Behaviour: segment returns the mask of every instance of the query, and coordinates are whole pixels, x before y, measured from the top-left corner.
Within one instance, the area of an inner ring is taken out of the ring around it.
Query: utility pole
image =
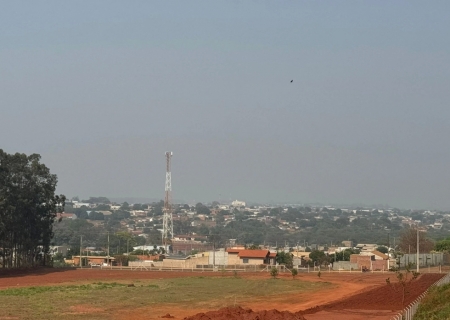
[[[419,228],[417,225],[417,259],[416,264],[417,262],[416,272],[419,273]]]
[[[388,251],[390,248],[390,233],[388,233]]]
[[[108,232],[107,239],[108,243],[107,250],[107,263],[109,266],[110,255],[109,240],[109,230]]]
[[[215,238],[213,235],[213,272],[215,268]]]
[[[82,269],[82,234],[80,237],[80,266]]]

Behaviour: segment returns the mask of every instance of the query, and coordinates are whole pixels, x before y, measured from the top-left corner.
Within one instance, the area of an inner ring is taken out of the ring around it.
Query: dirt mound
[[[306,320],[303,316],[293,313],[286,311],[279,311],[274,309],[272,310],[254,311],[250,309],[244,309],[240,307],[226,307],[228,308],[223,308],[216,311],[212,311],[204,313],[200,313],[193,316],[187,317],[183,320]]]

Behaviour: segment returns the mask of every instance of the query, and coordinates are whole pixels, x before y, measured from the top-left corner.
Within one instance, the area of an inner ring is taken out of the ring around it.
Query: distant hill
[[[117,203],[121,203],[126,202],[130,204],[139,203],[150,203],[157,202],[164,199],[163,197],[159,198],[153,198],[135,197],[110,197],[109,199],[113,202]],[[173,199],[172,202],[178,204],[182,203],[186,203],[185,201],[177,199]]]

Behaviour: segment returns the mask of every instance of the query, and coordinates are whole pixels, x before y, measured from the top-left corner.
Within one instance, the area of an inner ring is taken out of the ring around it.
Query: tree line
[[[56,217],[56,213],[62,211],[64,207],[65,195],[55,195],[57,180],[56,174],[51,174],[49,168],[40,162],[41,158],[38,154],[27,155],[22,153],[9,154],[0,149],[0,263],[3,268],[12,268],[44,265],[49,263],[48,255],[50,243],[53,236],[52,227]]]

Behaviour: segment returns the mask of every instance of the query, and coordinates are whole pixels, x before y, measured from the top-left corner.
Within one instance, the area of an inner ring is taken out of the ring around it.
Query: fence
[[[429,289],[429,288],[423,293],[414,301],[398,314],[391,318],[391,320],[412,320],[418,308],[421,301],[426,295]],[[434,286],[440,286],[444,284],[450,283],[450,273],[448,274],[447,274],[442,278],[434,283],[430,288]]]
[[[203,272],[215,272],[219,271],[224,272],[270,272],[271,268],[275,267],[280,272],[286,272],[289,270],[283,265],[238,265],[228,265],[224,266],[212,265],[194,265],[190,267],[176,266],[165,266],[162,264],[158,264],[158,262],[130,262],[130,266],[105,266],[98,267],[102,269],[113,270],[133,270],[158,271],[162,271]]]

